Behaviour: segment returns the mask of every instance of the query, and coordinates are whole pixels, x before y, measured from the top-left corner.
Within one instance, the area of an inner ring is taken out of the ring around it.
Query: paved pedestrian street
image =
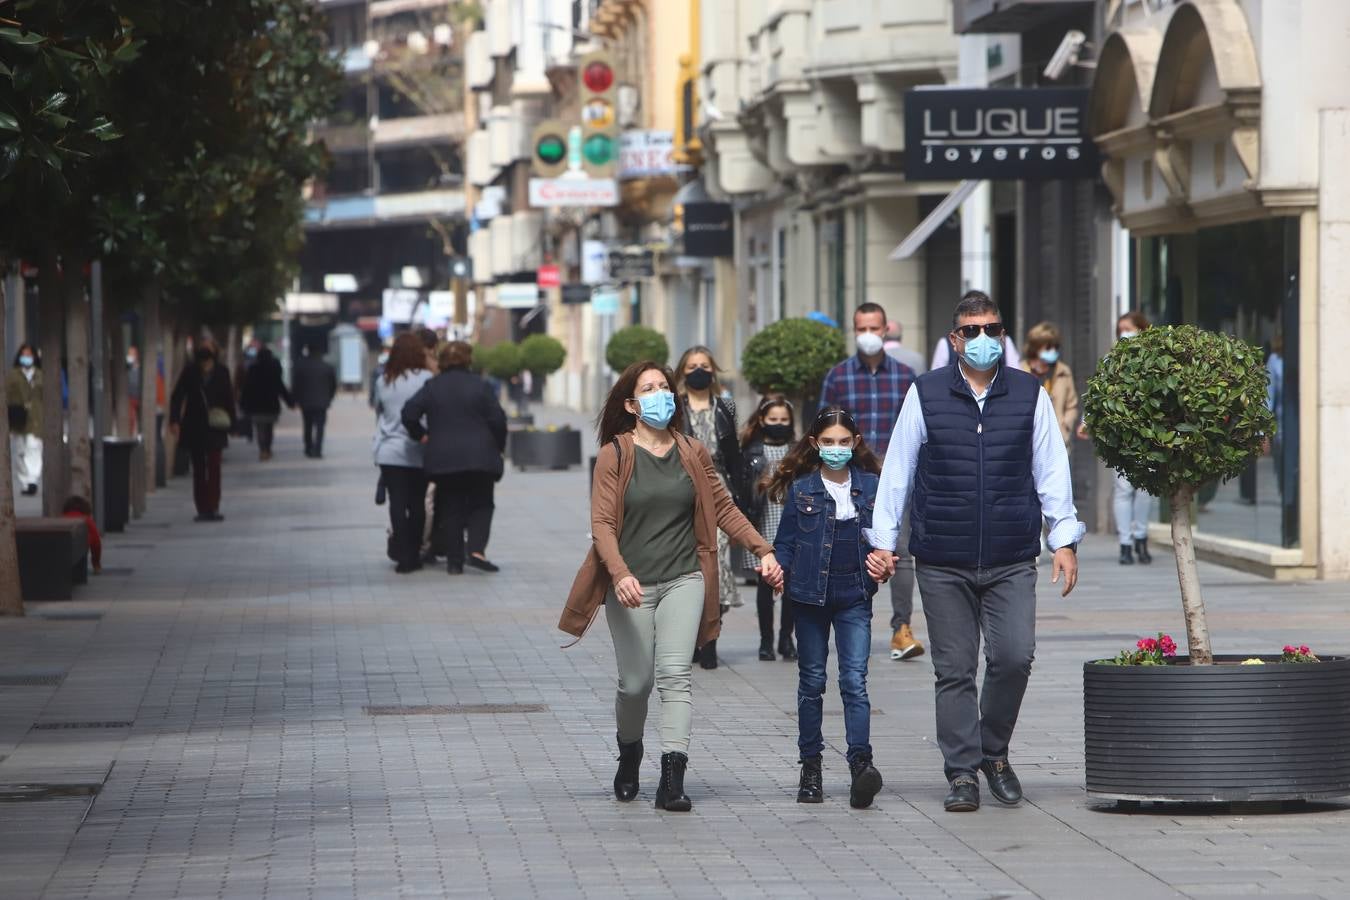
[[[194,524],[186,478],[152,495],[147,515],[105,541],[105,571],[69,603],[30,604],[27,619],[0,621],[0,876],[3,898],[226,897],[1119,897],[1350,897],[1350,803],[1315,803],[1293,811],[1260,808],[1150,808],[1128,813],[1083,794],[1081,666],[1159,630],[1183,634],[1170,553],[1150,567],[1119,568],[1112,538],[1090,538],[1082,548],[1082,584],[1068,601],[1041,578],[1038,659],[1011,753],[1030,799],[1015,810],[987,804],[977,815],[947,815],[934,727],[931,662],[890,662],[883,592],[874,621],[872,669],[873,743],[886,784],[872,810],[849,809],[841,711],[833,686],[826,698],[826,804],[813,808],[796,804],[795,666],[758,661],[752,589],[728,618],[718,671],[695,670],[694,737],[687,785],[695,811],[676,815],[652,809],[659,753],[653,704],[639,801],[613,801],[615,666],[604,622],[570,650],[554,627],[563,598],[588,543],[587,471],[509,473],[499,487],[490,555],[503,572],[451,578],[438,569],[399,577],[383,555],[387,509],[373,505],[375,474],[369,455],[370,412],[359,398],[335,405],[326,459],[304,459],[294,416],[283,418],[272,463],[236,440],[226,455],[222,524]],[[1290,641],[1331,653],[1350,651],[1345,584],[1277,584],[1227,569],[1202,566],[1217,652],[1274,652]]]

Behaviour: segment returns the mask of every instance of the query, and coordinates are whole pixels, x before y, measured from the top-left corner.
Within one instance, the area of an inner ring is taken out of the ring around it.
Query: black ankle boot
[[[1134,550],[1140,564],[1149,564],[1153,561],[1148,548],[1148,542],[1147,538],[1134,540]]]
[[[716,639],[706,643],[698,652],[698,661],[700,666],[704,669],[710,670],[718,668],[718,661],[716,653]]]
[[[1134,563],[1131,546],[1128,544],[1120,544],[1120,554],[1119,565],[1133,565]]]
[[[880,774],[874,766],[871,754],[861,753],[850,763],[851,780],[850,805],[856,809],[862,809],[870,806],[875,796],[882,788],[883,782]]]
[[[759,660],[764,661],[772,661],[776,659],[771,639],[762,639],[759,649]]]
[[[782,659],[786,661],[798,660],[798,655],[792,635],[789,631],[783,631],[780,635],[778,646],[778,652]]]
[[[618,741],[619,754],[618,759],[619,765],[615,776],[613,785],[616,798],[621,801],[631,801],[638,795],[640,768],[644,753],[643,742],[639,740],[632,743],[625,743]]]
[[[656,808],[676,812],[688,812],[692,807],[691,799],[685,795],[683,783],[688,760],[687,754],[676,752],[667,752],[662,755],[661,760],[662,775],[657,791],[654,804]]]
[[[823,784],[821,766],[822,760],[820,755],[801,760],[801,770],[797,803],[823,803]]]

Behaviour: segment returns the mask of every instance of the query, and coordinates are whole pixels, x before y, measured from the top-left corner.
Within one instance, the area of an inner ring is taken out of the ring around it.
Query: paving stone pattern
[[[658,774],[654,722],[637,803],[612,800],[614,661],[604,623],[568,651],[553,624],[587,541],[586,471],[509,473],[500,486],[491,556],[504,567],[500,575],[395,574],[383,555],[386,510],[373,506],[375,471],[368,458],[370,413],[358,399],[341,399],[330,418],[328,458],[305,460],[291,416],[281,423],[273,462],[259,465],[250,446],[235,442],[226,455],[222,524],[193,524],[188,480],[153,495],[147,516],[106,541],[107,565],[127,574],[94,578],[72,604],[31,604],[29,618],[0,622],[0,797],[22,785],[50,787],[47,799],[0,802],[0,896],[7,898],[210,897],[1233,897],[1344,897],[1350,895],[1350,803],[1321,803],[1293,813],[1172,808],[1123,813],[1082,793],[1081,661],[1110,654],[1142,633],[1182,631],[1171,556],[1161,552],[1154,567],[1119,568],[1110,538],[1085,542],[1079,591],[1062,601],[1042,570],[1039,656],[1012,753],[1030,800],[1017,810],[988,806],[975,816],[943,813],[941,764],[934,743],[930,660],[891,663],[882,611],[874,618],[873,741],[886,785],[872,810],[850,810],[837,693],[827,695],[826,804],[811,808],[795,804],[795,667],[758,661],[752,591],[728,618],[720,670],[695,670],[695,731],[687,786],[696,806],[690,815],[656,813],[650,804]],[[1217,651],[1266,653],[1290,642],[1350,650],[1345,584],[1285,585],[1206,565],[1203,572]]]

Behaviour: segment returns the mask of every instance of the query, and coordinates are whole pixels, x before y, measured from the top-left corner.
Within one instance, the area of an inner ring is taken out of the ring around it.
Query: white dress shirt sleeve
[[[900,414],[895,425],[883,465],[873,517],[873,527],[863,532],[873,549],[895,550],[912,487],[920,449],[927,439],[926,427],[916,385],[911,385],[903,402]]]
[[[1043,515],[1050,528],[1047,541],[1052,551],[1080,542],[1086,531],[1085,525],[1078,520],[1072,494],[1072,484],[1068,456],[1056,418],[1052,401],[1048,393],[1042,389],[1039,394],[1034,420],[1032,456],[1033,476]]]

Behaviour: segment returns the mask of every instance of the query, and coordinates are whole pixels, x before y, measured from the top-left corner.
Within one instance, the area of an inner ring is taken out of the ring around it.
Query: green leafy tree
[[[526,337],[520,344],[523,370],[528,371],[537,377],[544,378],[559,370],[565,362],[566,350],[563,344],[551,336],[543,334],[536,334]]]
[[[668,344],[663,334],[649,327],[638,325],[632,325],[617,330],[611,337],[606,346],[606,362],[615,373],[620,373],[633,363],[650,360],[665,365],[669,358],[670,353]]]
[[[1199,665],[1213,662],[1193,543],[1191,502],[1202,483],[1237,477],[1275,432],[1275,418],[1266,405],[1268,375],[1260,349],[1238,339],[1188,326],[1152,328],[1116,344],[1089,381],[1084,403],[1086,423],[1101,459],[1137,487],[1167,500],[1191,661]]]
[[[801,401],[815,397],[826,373],[847,355],[844,339],[839,329],[804,318],[791,318],[771,324],[750,338],[742,353],[741,372],[749,383],[760,393],[782,392]]]

